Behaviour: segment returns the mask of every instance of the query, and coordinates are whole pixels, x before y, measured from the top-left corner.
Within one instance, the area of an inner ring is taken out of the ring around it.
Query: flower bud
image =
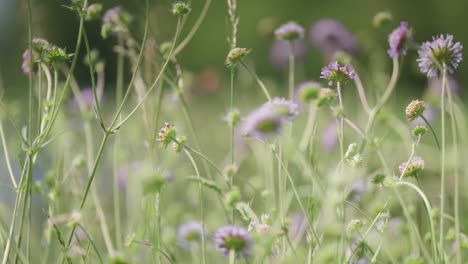
[[[413,120],[420,115],[422,115],[424,111],[425,107],[424,105],[424,101],[417,100],[413,100],[406,108],[406,117],[408,121],[412,121]]]
[[[99,19],[101,16],[102,8],[102,4],[98,3],[94,3],[94,4],[89,5],[86,11],[85,19],[88,21]]]
[[[177,2],[173,4],[171,11],[174,15],[184,15],[188,14],[191,10],[190,6],[188,4],[181,2]]]

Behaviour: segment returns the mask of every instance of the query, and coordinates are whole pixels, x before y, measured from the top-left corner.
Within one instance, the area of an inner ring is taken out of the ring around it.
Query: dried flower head
[[[235,65],[239,62],[246,56],[250,53],[250,49],[244,48],[238,48],[238,47],[230,50],[227,57],[226,56],[225,64],[227,67],[231,67]]]
[[[319,91],[319,93],[317,101],[317,106],[320,107],[326,106],[334,100],[336,95],[335,91],[329,88],[321,88]]]
[[[324,18],[317,21],[311,28],[309,32],[309,39],[313,46],[314,46],[320,50],[328,60],[338,51],[344,51],[349,54],[354,55],[358,52],[359,48],[359,44],[356,38],[353,33],[346,28],[342,23],[334,19],[328,18]]]
[[[414,157],[409,163],[405,162],[400,165],[399,168],[400,173],[405,177],[416,176],[424,171],[424,167],[425,163],[423,159],[420,157]]]
[[[407,42],[411,36],[411,30],[408,25],[408,22],[404,21],[402,21],[398,27],[390,33],[390,34],[388,38],[389,45],[390,47],[387,52],[390,57],[393,58],[403,55],[406,55],[407,49]]]
[[[184,15],[188,14],[191,10],[190,6],[186,3],[182,2],[177,2],[172,5],[171,12],[175,15]]]
[[[304,38],[304,28],[295,22],[289,22],[287,23],[282,25],[277,29],[274,32],[277,39],[281,39],[290,41]]]
[[[453,74],[455,70],[458,66],[462,59],[462,51],[463,47],[461,43],[453,41],[453,35],[446,34],[448,35],[441,35],[433,37],[432,41],[428,41],[423,43],[418,51],[419,57],[417,60],[421,72],[426,73],[428,77],[433,78],[438,76],[442,71],[445,65],[446,69],[448,73]]]
[[[344,82],[348,80],[353,79],[357,76],[355,72],[349,64],[343,65],[345,66],[340,65],[337,61],[334,61],[329,64],[321,69],[321,74],[320,78],[324,79],[329,80],[328,84],[331,86],[334,82]]]
[[[406,112],[405,110],[407,120],[410,121],[414,120],[418,116],[423,114],[425,108],[424,101],[417,100],[413,100],[406,108]]]
[[[90,5],[89,5],[86,11],[85,19],[88,21],[99,19],[101,15],[103,5],[99,3],[94,3]]]
[[[167,122],[166,121],[165,125],[160,131],[156,140],[158,143],[162,143],[164,147],[167,147],[176,137],[176,131],[174,127],[174,126]]]
[[[177,244],[181,247],[187,250],[189,250],[192,244],[200,242],[202,238],[203,234],[203,228],[202,224],[198,221],[189,221],[179,225],[179,226],[177,230]]]
[[[225,256],[229,255],[230,250],[236,252],[236,257],[241,257],[248,258],[250,253],[251,248],[253,243],[251,236],[247,230],[243,227],[235,225],[229,225],[218,228],[216,231],[213,238],[217,250]]]

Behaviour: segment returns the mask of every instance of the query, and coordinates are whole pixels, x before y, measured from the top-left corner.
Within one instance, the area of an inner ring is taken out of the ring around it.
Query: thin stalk
[[[432,209],[428,200],[423,191],[420,189],[415,185],[409,182],[404,181],[400,181],[396,183],[396,186],[406,186],[416,191],[423,201],[425,205],[428,219],[430,224],[431,232],[431,239],[432,249],[433,259],[434,263],[437,263],[437,256],[438,252],[436,242],[436,236],[435,227],[432,218]]]
[[[292,100],[293,100],[294,93],[295,77],[295,45],[294,41],[289,41],[290,46],[289,59],[289,76],[288,80],[289,88],[289,99]]]
[[[7,240],[4,252],[3,261],[2,259],[2,264],[6,264],[8,261],[9,254],[11,249],[11,244],[13,240],[14,242],[14,234],[15,226],[18,215],[18,211],[23,192],[22,191],[21,189],[24,184],[24,182],[26,179],[27,169],[25,168],[29,168],[29,163],[31,162],[28,155],[25,161],[24,167],[22,171],[21,179],[19,184],[19,188],[17,190],[17,195],[15,200],[15,204],[13,212],[12,222],[11,222]]]
[[[241,60],[240,63],[253,77],[259,85],[261,88],[266,97],[267,97],[268,101],[271,101],[272,99],[266,87],[262,81],[260,79],[257,74],[253,71]]]
[[[358,91],[358,94],[362,105],[365,110],[368,114],[371,112],[371,109],[369,105],[367,100],[362,82],[358,74],[356,76],[354,79],[355,84]]]
[[[432,134],[433,134],[434,138],[439,149],[439,151],[441,147],[436,134],[430,123],[421,113],[417,112],[417,115],[422,118],[425,123],[429,128],[430,129]]]
[[[458,144],[458,135],[456,127],[457,122],[454,111],[454,103],[452,99],[452,91],[450,87],[448,82],[446,82],[447,87],[446,92],[447,90],[448,106],[449,114],[451,121],[452,139],[453,137],[454,159],[455,164],[454,167],[454,195],[453,199],[454,209],[455,233],[456,253],[456,264],[462,264],[460,233],[460,224],[459,201],[459,172],[458,163],[459,159]]]
[[[446,155],[446,141],[445,128],[446,130],[445,123],[445,100],[447,77],[447,69],[444,63],[442,73],[442,80],[441,99],[440,104],[441,102],[441,142],[442,140],[441,149],[441,173],[440,196],[440,210],[439,239],[440,259],[441,263],[445,262],[444,261],[444,255],[445,250],[444,249],[445,245],[444,228],[444,218],[443,216],[445,212],[445,185]]]
[[[162,257],[160,247],[161,249],[161,221],[160,202],[160,194],[158,191],[155,195],[155,206],[156,223],[157,235],[157,247],[155,248],[157,252],[157,263],[161,264],[162,262]]]
[[[200,203],[200,211],[202,222],[202,233],[201,237],[202,243],[202,263],[205,264],[206,262],[206,251],[205,230],[205,214],[204,210],[205,210],[203,186],[200,181],[199,183]],[[201,180],[201,176],[197,165],[193,157],[188,150],[184,150],[187,156],[190,160],[195,171],[196,175]]]
[[[236,260],[236,255],[234,250],[230,250],[229,253],[229,264],[235,264]]]
[[[234,109],[234,88],[235,72],[235,68],[233,67],[231,67],[230,72],[230,111],[233,111]],[[231,164],[234,164],[234,125],[230,126],[230,152]],[[233,183],[233,179],[231,179],[231,186]]]
[[[42,77],[43,71],[41,68],[40,64],[39,62],[38,71],[38,96],[37,113],[37,129],[40,130],[40,127],[42,115],[41,116],[42,110],[42,95],[43,91],[42,90],[43,84]],[[38,134],[40,133],[39,131]]]
[[[313,130],[315,126],[316,120],[317,108],[314,104],[310,104],[309,108],[308,115],[307,123],[300,141],[299,148],[300,151],[303,152],[308,148],[309,144],[312,140],[312,136]]]
[[[13,171],[9,157],[9,155],[8,148],[6,143],[4,130],[3,128],[3,124],[0,119],[0,137],[3,148],[5,159],[6,164],[9,174],[11,181],[15,190],[19,188],[18,187]]]
[[[342,97],[341,87],[341,83],[339,82],[337,82],[337,89],[339,101],[340,111],[340,122],[338,130],[339,135],[340,153],[341,159],[341,163],[343,163],[344,159],[344,116],[343,118],[344,109]]]
[[[193,37],[199,28],[204,19],[211,4],[212,0],[206,0],[200,15],[189,33],[187,35],[181,42],[174,50],[174,56],[181,52],[190,41]]]
[[[123,109],[123,107],[130,93],[130,89],[133,84],[136,74],[132,78],[131,82],[127,91],[120,106],[117,111],[117,113],[112,122],[110,126],[110,131],[120,128],[140,107],[159,81],[165,70],[171,58],[179,32],[180,28],[181,19],[179,16],[177,23],[176,30],[172,45],[169,54],[158,75],[153,83],[146,93],[139,102],[129,114],[122,121],[115,125]],[[145,36],[144,41],[141,52],[138,59],[137,65],[135,68],[135,73],[137,72],[141,61],[141,59],[146,41],[147,32],[148,30],[148,25],[145,30]]]

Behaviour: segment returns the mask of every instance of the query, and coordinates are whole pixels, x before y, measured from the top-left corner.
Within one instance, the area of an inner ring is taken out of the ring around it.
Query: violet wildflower
[[[336,126],[336,120],[334,119],[330,119],[322,131],[322,135],[321,137],[320,144],[322,148],[323,149],[329,152],[331,152],[336,149],[336,148],[338,144],[338,136]]]
[[[121,8],[120,6],[116,6],[106,11],[103,17],[103,24],[101,30],[101,34],[103,38],[107,38],[110,34],[127,33],[128,31],[128,27],[132,20],[132,16]]]
[[[309,39],[313,46],[319,49],[324,55],[328,61],[337,51],[344,51],[347,53],[354,55],[358,52],[359,48],[359,44],[356,38],[353,33],[346,28],[342,23],[334,19],[328,18],[324,18],[317,21],[311,28],[309,32]]]
[[[71,107],[73,111],[79,110],[80,102],[84,108],[83,110],[87,110],[91,109],[94,105],[95,102],[93,89],[91,87],[88,87],[81,89],[79,94],[78,96],[74,96],[71,103]],[[98,99],[99,103],[101,100],[102,96],[103,95],[98,92]]]
[[[441,95],[442,79],[440,78],[430,78],[428,84],[428,92],[432,95],[439,96]],[[458,95],[460,91],[459,86],[458,80],[451,75],[447,75],[447,85],[451,92],[454,94]]]
[[[31,54],[29,50],[30,49],[26,49],[22,56],[23,58],[22,66],[22,70],[25,75],[28,75],[31,71],[31,69],[34,74],[36,71],[34,63],[35,63],[35,58],[39,57],[38,56],[38,53],[33,50]],[[32,61],[33,65],[31,65],[31,55],[32,53]]]
[[[237,257],[241,257],[241,256],[245,258],[249,257],[251,249],[253,242],[250,233],[243,227],[235,225],[229,225],[218,228],[216,231],[213,238],[217,250],[225,256],[229,255],[230,251],[234,251]]]
[[[408,25],[408,22],[404,21],[402,21],[398,27],[390,33],[390,34],[388,38],[389,45],[390,47],[387,52],[388,54],[391,58],[395,58],[402,55],[406,55],[407,49],[407,42],[411,36],[411,30]]]
[[[156,140],[159,143],[163,144],[164,147],[167,147],[176,137],[176,131],[175,127],[171,124],[167,122],[166,121],[165,125],[160,131]]]
[[[202,240],[203,232],[203,228],[202,224],[198,221],[189,221],[179,225],[177,232],[177,244],[181,247],[187,250],[189,250],[192,244],[197,243],[198,243]]]
[[[350,197],[351,200],[353,200],[357,201],[361,199],[362,194],[366,192],[367,190],[367,188],[366,181],[362,179],[357,179],[350,187],[348,197]]]
[[[268,136],[273,136],[279,134],[281,131],[283,126],[292,121],[292,120],[298,113],[298,105],[291,101],[281,98],[273,98],[272,100],[264,104],[250,113],[243,121],[241,125],[241,130],[244,135],[260,138],[264,138]]]
[[[345,66],[340,65],[337,61],[333,61],[326,66],[321,69],[321,74],[320,78],[329,80],[328,84],[331,86],[334,82],[344,82],[348,80],[353,79],[355,78],[357,74],[355,72],[349,64],[343,65]]]
[[[433,37],[432,41],[428,41],[423,43],[418,51],[419,57],[417,60],[421,72],[425,73],[428,77],[432,78],[436,77],[441,74],[441,72],[445,66],[448,73],[453,74],[455,70],[458,66],[462,59],[462,51],[463,47],[461,43],[453,41],[453,35],[446,34]]]
[[[274,32],[277,39],[281,39],[290,41],[304,38],[304,28],[295,22],[289,22],[285,24],[284,24],[277,29]]]
[[[405,162],[400,165],[399,168],[400,173],[405,177],[416,176],[424,171],[424,167],[425,163],[423,159],[420,157],[414,157],[409,163]]]
[[[425,105],[424,116],[429,123],[433,122],[435,120],[437,113],[436,109],[431,105],[429,104],[427,104]],[[414,126],[423,125],[427,125],[424,120],[420,117],[419,116],[417,117],[411,121],[411,125]]]
[[[275,40],[272,44],[270,51],[269,58],[270,56],[270,62],[276,69],[281,70],[286,70],[289,64],[289,59],[291,48],[289,41],[283,40]],[[297,39],[293,41],[294,51],[294,56],[298,59],[302,59],[306,56],[307,52],[307,47],[305,42],[301,39]]]

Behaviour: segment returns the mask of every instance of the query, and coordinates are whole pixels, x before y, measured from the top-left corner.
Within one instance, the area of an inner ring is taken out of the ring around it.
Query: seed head
[[[236,47],[238,48],[234,48],[229,52],[227,58],[226,56],[225,64],[227,67],[231,67],[235,65],[239,62],[246,56],[250,53],[251,50],[246,48],[240,48]]]
[[[186,3],[182,2],[177,2],[172,5],[171,11],[174,15],[178,15],[179,16],[188,14],[191,10],[190,6]]]
[[[174,126],[167,122],[166,121],[165,125],[160,131],[156,140],[158,143],[162,143],[165,148],[176,138],[176,130]]]
[[[408,121],[412,121],[413,120],[420,115],[422,115],[424,111],[425,107],[424,105],[424,101],[417,100],[413,100],[406,108],[406,117]]]
[[[399,166],[399,170],[401,174],[405,177],[407,177],[416,176],[424,171],[424,167],[425,163],[423,159],[420,157],[415,157],[409,162],[408,166],[406,161]]]

